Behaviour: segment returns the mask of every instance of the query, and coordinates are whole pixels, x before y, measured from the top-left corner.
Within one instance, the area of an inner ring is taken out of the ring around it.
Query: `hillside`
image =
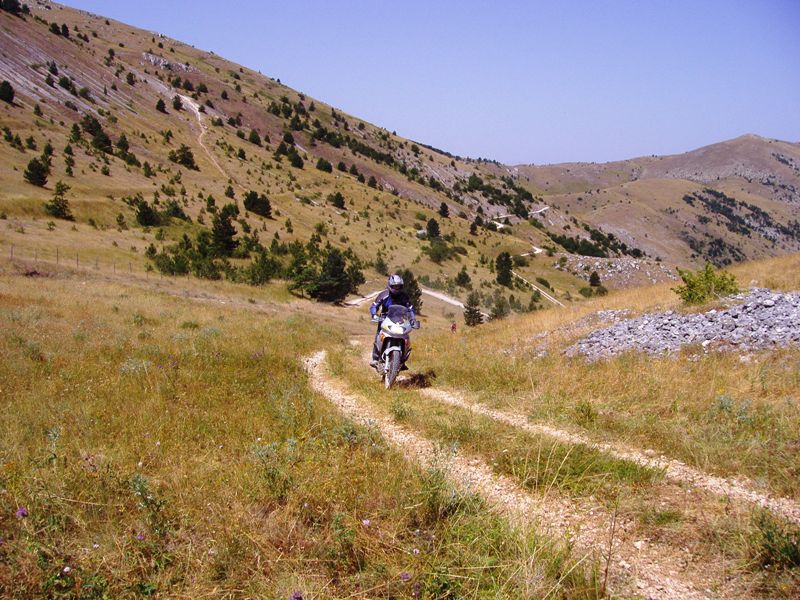
[[[800,254],[797,250],[798,145],[748,136],[675,156],[639,158],[607,164],[507,165],[455,157],[382,129],[254,71],[161,35],[40,0],[16,16],[0,10],[0,82],[7,81],[0,105],[0,342],[0,598],[454,598],[655,599],[797,598],[800,591],[800,414],[798,410]],[[407,369],[388,391],[367,364],[375,331],[363,297],[384,286],[386,269],[408,268],[423,286],[423,310]],[[702,306],[685,306],[674,290],[675,266],[700,265],[707,259],[729,266],[743,292]],[[472,291],[491,321],[466,327],[459,304]]]
[[[0,78],[10,82],[15,92],[14,104],[0,103],[5,142],[0,147],[1,212],[9,224],[0,234],[0,244],[48,261],[65,255],[99,267],[164,268],[165,261],[152,261],[152,252],[168,255],[185,234],[190,241],[209,228],[226,203],[236,205],[229,215],[237,239],[229,257],[234,268],[245,268],[261,249],[271,248],[286,269],[291,242],[339,248],[364,269],[366,291],[380,287],[382,276],[370,267],[378,253],[389,268],[410,267],[425,284],[464,298],[469,290],[455,281],[464,266],[487,311],[501,294],[524,307],[534,290],[522,283],[513,291],[495,286],[494,260],[501,251],[524,256],[515,261],[515,272],[528,281],[544,280],[562,299],[575,301],[593,269],[601,273],[606,287],[625,287],[674,277],[674,265],[698,264],[707,259],[719,265],[798,250],[798,226],[790,211],[797,201],[799,146],[750,136],[673,157],[652,157],[599,165],[509,166],[460,158],[399,136],[289,88],[271,78],[164,36],[41,0],[30,4],[30,15],[0,14]],[[66,195],[75,223],[53,222],[42,209],[60,179],[70,187]],[[37,188],[22,177],[31,160],[46,151],[52,165],[46,186]],[[248,191],[270,202],[267,218],[243,206]],[[214,261],[192,266],[193,271],[214,276],[232,273],[230,266]],[[156,226],[141,223],[141,203],[165,215]],[[419,238],[431,218],[437,220],[442,234],[436,241]],[[588,268],[579,254],[599,256]]]

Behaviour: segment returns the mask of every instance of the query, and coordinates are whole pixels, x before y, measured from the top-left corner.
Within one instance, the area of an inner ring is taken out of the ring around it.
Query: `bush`
[[[261,146],[262,142],[261,138],[258,132],[253,128],[250,132],[248,139],[249,142],[257,146]]]
[[[254,191],[248,191],[244,197],[244,208],[249,211],[267,218],[271,218],[271,204],[267,196],[263,194],[259,194]]]
[[[176,150],[170,152],[168,156],[169,160],[193,170],[199,170],[195,162],[194,156],[191,150],[188,146],[181,144],[181,146]]]
[[[34,157],[29,163],[23,175],[25,181],[39,187],[44,187],[47,182],[48,168],[44,161]]]
[[[0,84],[0,100],[9,103],[13,103],[15,92],[12,85],[8,81],[4,80]]]
[[[707,262],[702,270],[694,272],[677,268],[678,273],[685,284],[671,289],[688,305],[695,305],[702,304],[710,300],[737,293],[740,291],[734,276],[726,271],[715,269],[711,263]]]
[[[71,213],[68,200],[66,198],[66,192],[70,190],[69,186],[58,180],[55,186],[55,190],[52,199],[44,205],[45,211],[50,215],[57,218],[67,220],[75,220]]]

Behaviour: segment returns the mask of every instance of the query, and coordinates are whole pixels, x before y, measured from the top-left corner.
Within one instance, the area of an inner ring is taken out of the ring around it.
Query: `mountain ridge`
[[[428,145],[403,138],[288,87],[274,79],[168,37],[48,2],[36,1],[25,19],[2,13],[0,78],[9,80],[18,92],[14,107],[3,106],[2,123],[21,139],[32,136],[39,149],[46,143],[57,149],[54,160],[60,163],[73,124],[92,114],[115,140],[125,135],[132,156],[150,164],[154,174],[146,178],[137,167],[121,163],[119,151],[98,154],[90,148],[77,154],[79,176],[67,177],[78,222],[109,228],[134,220],[130,205],[120,204],[120,198],[177,199],[193,223],[167,227],[165,243],[197,230],[214,215],[207,197],[239,204],[248,190],[266,194],[280,218],[264,219],[246,210],[235,223],[240,239],[252,232],[267,237],[302,241],[325,229],[328,244],[357,250],[366,265],[379,253],[396,256],[396,263],[414,262],[429,281],[464,294],[453,284],[457,270],[469,265],[475,282],[493,282],[492,262],[498,253],[526,254],[532,246],[550,249],[521,267],[523,277],[555,280],[560,293],[574,293],[584,286],[589,273],[566,271],[556,260],[582,245],[611,263],[635,248],[632,259],[695,266],[708,259],[720,265],[800,250],[792,209],[800,200],[800,145],[748,134],[676,155],[641,157],[607,163],[572,163],[508,166],[494,161],[462,158]],[[50,193],[23,182],[21,174],[34,152],[2,146],[5,165],[0,171],[7,192],[0,208],[9,216],[43,218],[41,206]],[[430,219],[439,219],[449,237],[443,249],[417,237]],[[183,146],[192,151],[198,170],[186,169],[167,158]],[[331,207],[325,199],[339,192],[347,209]],[[381,205],[380,227],[373,223],[372,205]],[[286,163],[296,155],[305,164],[298,169]],[[60,165],[54,167],[51,182],[63,177]],[[172,109],[175,97],[182,97],[183,109]],[[158,99],[164,102],[164,112],[155,109]]]

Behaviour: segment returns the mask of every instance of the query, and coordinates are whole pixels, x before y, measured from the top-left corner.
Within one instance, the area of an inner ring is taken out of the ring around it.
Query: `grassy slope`
[[[263,299],[279,318],[249,309],[244,288],[215,283],[226,303],[191,300],[140,286],[54,273],[52,277],[24,278],[6,264],[0,279],[0,345],[2,390],[0,460],[0,595],[120,597],[151,593],[173,597],[195,597],[212,589],[217,595],[286,597],[298,590],[311,597],[343,597],[352,594],[410,597],[416,592],[432,597],[449,591],[485,597],[538,597],[552,591],[556,597],[595,597],[596,585],[578,569],[564,575],[570,564],[567,549],[535,534],[512,530],[473,498],[454,495],[435,472],[422,472],[409,465],[370,431],[344,421],[307,387],[298,357],[319,347],[339,348],[346,344],[336,319],[323,308],[321,320],[309,318],[317,308],[305,303],[286,304],[279,294]],[[14,515],[23,506],[28,516]]]

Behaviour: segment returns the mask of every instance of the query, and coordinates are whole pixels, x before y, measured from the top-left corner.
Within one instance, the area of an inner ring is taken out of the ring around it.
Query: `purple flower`
[[[370,519],[363,519],[362,521],[362,525],[366,527],[370,526],[371,522]]]
[[[411,574],[405,571],[400,573],[399,577],[401,581],[406,582],[410,580],[411,578]]]
[[[135,538],[139,541],[144,541],[146,537],[144,533],[145,532],[140,532],[136,534]]]
[[[29,513],[26,507],[19,507],[15,513],[16,516],[20,518],[25,518],[29,516]]]
[[[414,548],[412,551],[412,552],[414,555],[418,555],[420,554],[420,550],[418,548]]]
[[[301,592],[300,591],[296,591],[290,596],[290,600],[303,600],[303,597]]]

